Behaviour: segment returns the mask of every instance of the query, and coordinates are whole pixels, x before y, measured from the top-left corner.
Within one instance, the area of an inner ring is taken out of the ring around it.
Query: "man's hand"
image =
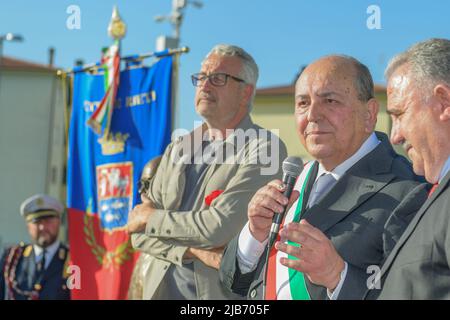
[[[199,260],[208,266],[218,270],[219,269],[221,260],[223,255],[224,247],[220,247],[218,248],[210,249],[210,250],[194,248],[188,248],[184,256],[184,258],[189,259],[195,258]]]
[[[145,193],[141,193],[143,194],[140,194],[142,204],[143,203],[152,203],[150,199],[147,197]]]
[[[260,242],[262,242],[268,237],[274,214],[283,212],[285,206],[289,206],[296,201],[299,195],[299,191],[293,191],[290,200],[282,194],[286,188],[282,181],[277,179],[270,182],[265,186],[258,190],[252,198],[248,206],[248,210],[249,226],[252,236]]]
[[[344,261],[339,255],[335,249],[331,241],[318,229],[309,224],[306,220],[301,220],[300,223],[290,223],[279,233],[283,240],[289,240],[302,246],[300,247],[293,246],[278,241],[275,245],[276,249],[298,258],[300,260],[294,260],[286,258],[281,258],[280,263],[285,266],[299,271],[305,274],[313,284],[324,286],[332,292],[336,287],[340,280],[340,274],[344,269],[345,265]]]
[[[129,213],[127,226],[127,230],[129,234],[142,232],[145,230],[147,222],[150,216],[155,210],[152,203],[150,201],[139,205],[136,205],[133,210]]]

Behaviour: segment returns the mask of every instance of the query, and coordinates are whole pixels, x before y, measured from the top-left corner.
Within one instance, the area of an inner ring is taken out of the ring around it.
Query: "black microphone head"
[[[302,159],[299,157],[289,156],[283,161],[282,165],[283,175],[289,175],[289,176],[297,178],[300,174],[302,171],[304,167]]]

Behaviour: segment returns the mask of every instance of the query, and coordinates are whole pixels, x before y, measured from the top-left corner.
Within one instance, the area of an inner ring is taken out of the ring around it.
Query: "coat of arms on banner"
[[[121,163],[113,163],[96,166],[98,206],[98,213],[100,220],[102,229],[105,229],[111,231],[117,228],[120,228],[126,225],[128,216],[128,212],[132,209],[133,183],[133,162],[123,162]]]

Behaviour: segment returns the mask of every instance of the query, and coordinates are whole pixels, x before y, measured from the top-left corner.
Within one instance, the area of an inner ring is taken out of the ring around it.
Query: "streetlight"
[[[203,2],[199,0],[172,0],[172,12],[168,15],[160,15],[153,18],[157,22],[162,22],[167,21],[172,24],[174,31],[173,37],[169,37],[161,36],[157,38],[156,49],[158,51],[170,48],[177,48],[180,44],[180,31],[183,20],[184,12],[187,6],[190,5],[198,9],[203,8]],[[178,55],[175,55],[174,60],[173,73],[172,100],[173,105],[172,108],[172,127],[175,128],[177,127],[176,115],[178,110],[178,76],[179,72],[178,68],[179,64],[179,59]]]
[[[8,41],[23,41],[23,37],[20,35],[11,33],[7,33],[5,36],[5,39]]]
[[[20,42],[24,41],[24,38],[20,35],[18,34],[8,33],[4,35],[0,35],[0,71],[1,71],[2,65],[3,47],[3,42],[5,41],[16,42]],[[0,78],[1,76],[1,72],[0,73]]]
[[[3,53],[3,43],[4,41],[17,42],[23,42],[24,40],[23,36],[22,36],[18,34],[8,33],[4,35],[0,35],[0,63]],[[0,65],[1,67],[1,62]]]
[[[180,37],[180,30],[183,18],[183,13],[187,5],[191,5],[199,9],[203,7],[203,2],[196,0],[173,0],[172,5],[172,12],[168,15],[159,15],[153,18],[156,22],[160,22],[169,21],[173,25],[174,29],[174,37],[179,45]]]

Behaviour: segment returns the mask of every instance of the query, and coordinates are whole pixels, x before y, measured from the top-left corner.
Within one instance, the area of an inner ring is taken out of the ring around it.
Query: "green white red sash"
[[[101,62],[105,72],[104,78],[105,94],[100,104],[89,119],[88,118],[87,124],[98,134],[104,133],[104,136],[107,140],[110,130],[111,120],[114,106],[119,85],[120,73],[120,43],[117,39],[112,46],[108,48],[103,57]]]
[[[286,267],[280,264],[279,260],[283,257],[296,260],[297,258],[286,254],[277,250],[273,247],[270,253],[269,257],[267,277],[266,300],[309,300],[311,299],[307,289],[303,273],[297,271]],[[294,190],[300,190],[300,195],[298,199],[291,207],[285,217],[282,228],[291,222],[299,222],[301,218],[301,212],[303,201],[307,201],[304,197],[309,177],[313,169],[314,160],[305,165],[305,167],[302,173],[297,180]],[[298,244],[288,241],[288,244],[298,246]],[[279,241],[281,237],[277,236],[277,241]]]

